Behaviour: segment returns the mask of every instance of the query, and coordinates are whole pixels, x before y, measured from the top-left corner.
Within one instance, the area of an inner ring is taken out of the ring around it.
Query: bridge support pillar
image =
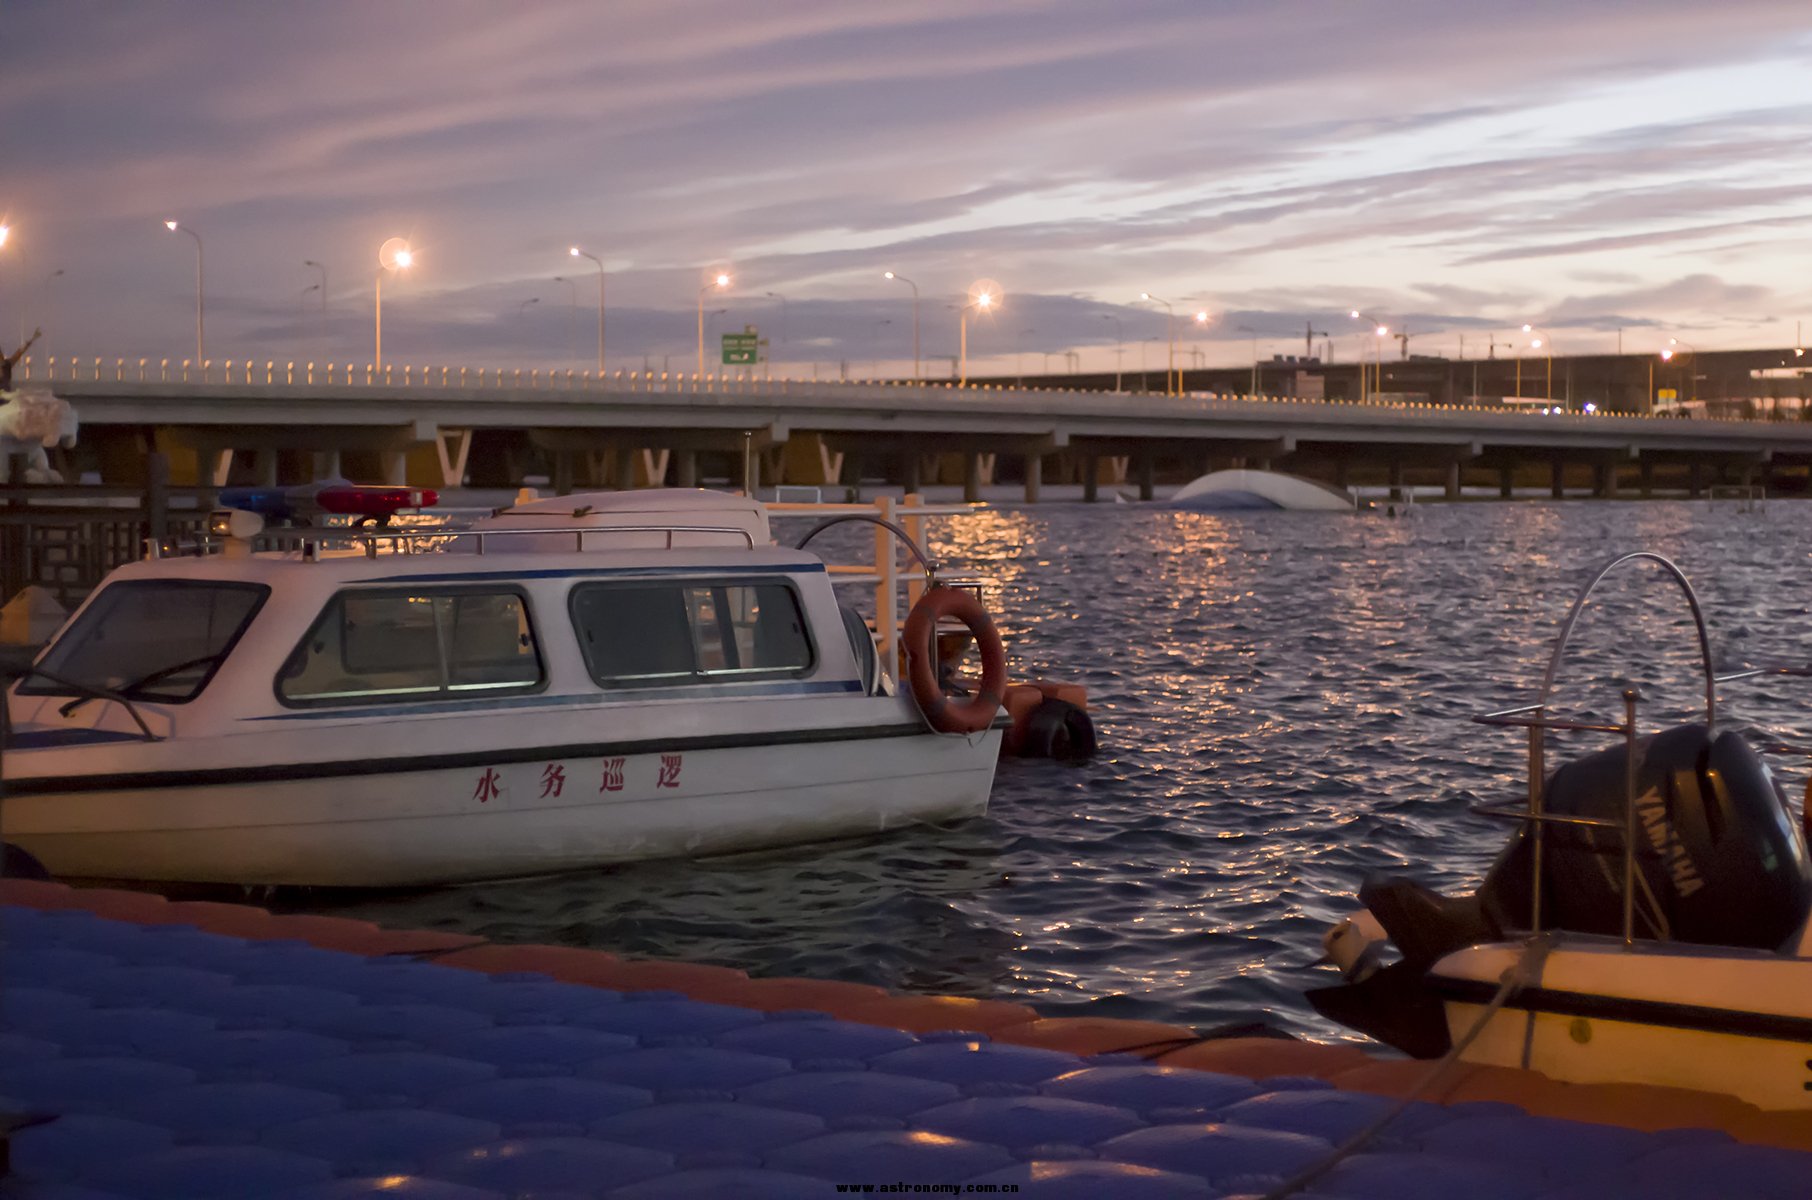
[[[1343,491],[1349,487],[1350,465],[1347,459],[1341,458],[1334,462],[1334,485]]]
[[[613,483],[616,490],[633,490],[636,486],[634,449],[619,447],[615,452]],[[562,494],[571,490],[570,464],[568,470],[568,483]]]
[[[1393,459],[1389,465],[1389,495],[1392,500],[1402,500],[1405,492],[1405,471],[1403,463],[1399,460]]]
[[[1740,466],[1739,481],[1744,488],[1753,487],[1756,473],[1754,464],[1746,462]]]
[[[1499,489],[1500,499],[1511,499],[1514,492],[1514,465],[1507,463],[1499,466]]]
[[[1043,454],[1039,453],[1030,453],[1025,456],[1025,481],[1024,486],[1026,503],[1036,503],[1041,499]]]
[[[564,450],[560,450],[552,452],[551,476],[551,485],[556,495],[565,495],[572,493],[574,481],[574,469],[573,452]]]
[[[1615,498],[1618,494],[1619,488],[1618,469],[1615,461],[1604,460],[1594,464],[1594,495],[1599,498]]]
[[[859,453],[847,451],[842,465],[841,480],[845,487],[846,499],[848,503],[860,503],[864,464],[863,459]]]
[[[698,455],[696,450],[678,450],[674,452],[676,457],[676,486],[683,488],[693,488],[698,486]]]
[[[1149,501],[1154,498],[1155,476],[1155,455],[1149,450],[1141,451],[1137,458],[1138,484],[1140,500]]]
[[[380,469],[384,477],[383,482],[388,486],[398,487],[407,485],[407,454],[402,451],[384,451],[379,454]]]
[[[1098,482],[1099,460],[1097,456],[1091,454],[1083,457],[1082,464],[1083,501],[1090,503],[1098,502]]]
[[[1688,492],[1689,498],[1697,499],[1703,497],[1705,489],[1704,472],[1703,466],[1700,462],[1694,461],[1689,465],[1688,478]]]
[[[217,488],[226,487],[229,481],[234,454],[233,450],[221,450],[215,456],[211,468],[211,475],[212,485]]]
[[[329,479],[343,477],[343,470],[340,450],[334,449],[314,452],[312,456],[312,470],[315,479]]]
[[[963,498],[965,503],[979,503],[982,483],[982,456],[974,452],[966,452],[963,457],[964,465]]]
[[[902,456],[900,471],[901,480],[906,494],[916,494],[922,492],[920,456],[916,451],[907,451]]]
[[[1448,464],[1445,485],[1445,498],[1451,501],[1460,499],[1461,493],[1461,465],[1456,461]]]
[[[1557,458],[1551,462],[1551,496],[1555,499],[1564,498],[1565,461]]]
[[[1654,471],[1654,463],[1652,459],[1641,459],[1638,466],[1640,495],[1644,498],[1650,498],[1653,493]]]
[[[268,488],[276,488],[278,481],[278,453],[273,449],[256,450],[253,455],[254,470],[258,486]]]

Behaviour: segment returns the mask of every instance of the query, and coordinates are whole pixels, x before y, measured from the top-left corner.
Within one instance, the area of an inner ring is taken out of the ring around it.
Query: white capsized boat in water
[[[1349,492],[1315,480],[1276,471],[1245,469],[1229,469],[1209,473],[1187,483],[1171,496],[1169,503],[1174,507],[1203,511],[1277,510],[1351,512],[1356,508],[1355,498]]]
[[[725,852],[882,831],[983,813],[999,752],[998,685],[959,705],[968,733],[941,711],[928,720],[911,690],[891,683],[867,625],[838,602],[821,558],[771,544],[766,508],[750,498],[703,491],[649,491],[576,495],[516,505],[455,534],[438,528],[334,534],[285,552],[253,553],[251,514],[215,513],[218,539],[197,554],[153,557],[113,571],[9,692],[1,832],[60,877],[255,885],[402,886],[512,877],[621,861]]]
[[[1667,559],[1642,551],[1610,562],[1584,589],[1562,625],[1537,704],[1474,718],[1529,731],[1530,786],[1526,804],[1480,810],[1521,824],[1473,897],[1445,898],[1404,879],[1369,879],[1359,892],[1366,909],[1329,930],[1324,944],[1348,982],[1308,993],[1318,1012],[1418,1057],[1528,1068],[1562,1081],[1643,1083],[1727,1094],[1769,1110],[1812,1108],[1812,883],[1805,832],[1768,769],[1738,734],[1717,726],[1716,684],[1763,674],[1807,675],[1803,666],[1714,675],[1703,616],[1686,577]],[[1637,726],[1638,694],[1622,694],[1623,721],[1569,721],[1553,716],[1553,683],[1571,631],[1592,590],[1614,567],[1644,561],[1660,566],[1677,583],[1692,609],[1706,678],[1704,721],[1644,735]],[[1623,744],[1545,772],[1545,736],[1551,730],[1615,733]]]

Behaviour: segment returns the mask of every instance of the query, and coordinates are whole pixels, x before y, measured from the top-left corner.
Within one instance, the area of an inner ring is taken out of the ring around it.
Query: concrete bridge
[[[1686,419],[1625,414],[1550,414],[1502,406],[1309,400],[1204,394],[1169,395],[903,382],[843,383],[626,372],[609,375],[432,368],[229,363],[198,371],[99,361],[69,376],[19,380],[23,387],[46,387],[75,406],[82,423],[81,450],[110,483],[133,483],[152,449],[169,455],[175,483],[292,482],[330,474],[426,486],[513,485],[530,471],[547,471],[557,488],[741,481],[744,461],[756,461],[762,483],[962,482],[972,496],[984,482],[1023,480],[1027,499],[1035,501],[1045,480],[1080,480],[1091,498],[1098,483],[1133,483],[1148,497],[1159,474],[1180,479],[1226,465],[1271,466],[1347,484],[1497,486],[1589,487],[1598,495],[1668,488],[1695,494],[1718,482],[1805,492],[1812,469],[1812,421]]]

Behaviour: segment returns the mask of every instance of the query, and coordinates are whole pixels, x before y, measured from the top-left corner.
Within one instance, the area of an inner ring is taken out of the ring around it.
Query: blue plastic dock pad
[[[1261,1191],[1323,1156],[1390,1103],[1302,1078],[1258,1081],[997,1043],[975,1033],[915,1035],[800,1013],[768,1013],[658,993],[623,994],[517,974],[490,976],[427,963],[358,957],[288,942],[252,942],[181,928],[139,927],[78,912],[4,908],[0,934],[0,1107],[55,1115],[12,1136],[13,1176],[0,1183],[0,1200],[334,1200],[368,1196],[407,1200],[806,1198],[839,1195],[839,1184],[912,1193],[915,1185],[1010,1184],[1037,1200],[1202,1200]],[[1796,1200],[1812,1196],[1812,1155],[1741,1144],[1702,1130],[1656,1134],[1528,1116],[1500,1104],[1415,1105],[1372,1144],[1321,1178],[1304,1200],[1669,1200],[1712,1196]]]

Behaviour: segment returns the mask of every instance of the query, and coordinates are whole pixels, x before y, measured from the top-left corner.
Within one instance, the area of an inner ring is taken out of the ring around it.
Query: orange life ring
[[[988,729],[1002,702],[1006,684],[1006,662],[1003,644],[993,622],[973,593],[940,585],[925,592],[909,612],[903,631],[909,689],[929,726],[941,733],[973,733]],[[976,695],[957,701],[945,695],[940,683],[935,642],[937,621],[945,616],[961,622],[973,636],[982,660],[982,680]]]

